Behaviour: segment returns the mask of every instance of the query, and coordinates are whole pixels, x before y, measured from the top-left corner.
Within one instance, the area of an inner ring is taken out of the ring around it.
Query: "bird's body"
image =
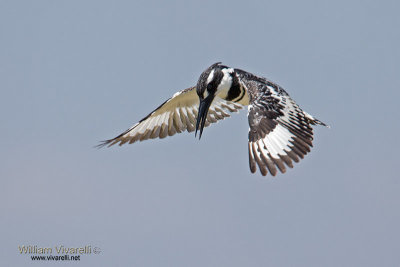
[[[229,112],[235,112],[248,105],[249,135],[248,143],[250,169],[254,174],[257,164],[263,176],[270,172],[274,177],[279,169],[282,173],[286,172],[286,166],[293,168],[292,161],[297,162],[307,154],[312,146],[313,132],[311,125],[319,124],[326,125],[305,112],[293,101],[285,90],[276,84],[262,77],[257,76],[245,71],[225,66],[220,63],[215,63],[205,70],[201,75],[196,86],[178,92],[143,119],[115,138],[103,142],[100,146],[109,145],[131,143],[148,139],[161,138],[185,131],[191,132],[200,130],[200,138],[204,127],[230,116]]]

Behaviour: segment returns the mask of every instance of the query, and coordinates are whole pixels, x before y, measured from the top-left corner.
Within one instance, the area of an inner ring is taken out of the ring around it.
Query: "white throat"
[[[233,71],[232,67],[228,69],[223,69],[222,71],[224,75],[222,79],[217,88],[217,90],[216,94],[222,97],[226,97],[230,88],[231,88],[232,82],[232,78],[231,74]]]

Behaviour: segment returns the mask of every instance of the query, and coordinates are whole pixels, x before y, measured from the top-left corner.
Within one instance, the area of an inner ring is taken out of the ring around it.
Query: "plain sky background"
[[[400,266],[400,176],[398,172],[400,118],[398,103],[400,84],[400,5],[398,1],[71,1],[8,1],[0,0],[0,177],[0,266],[7,266],[254,266]],[[273,178],[249,173],[247,143],[248,126],[246,110],[206,129],[200,142],[187,133],[163,139],[98,150],[93,148],[98,142],[115,136],[143,117],[177,91],[194,85],[203,70],[216,61],[267,77],[284,87],[303,109],[330,125],[331,129],[316,127],[313,151],[285,174]],[[82,256],[81,262],[33,263],[28,255],[19,255],[18,245],[35,245],[42,247],[91,245],[102,249],[99,255]]]

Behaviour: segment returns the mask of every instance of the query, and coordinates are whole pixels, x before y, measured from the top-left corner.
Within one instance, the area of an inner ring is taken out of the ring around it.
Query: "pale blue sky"
[[[400,230],[400,181],[397,167],[399,143],[400,25],[398,1],[40,1],[1,1],[0,6],[0,118],[1,122],[0,185],[0,266],[42,265],[18,253],[18,245],[57,246],[98,246],[102,254],[86,256],[78,263],[56,263],[62,265],[99,266],[398,266],[400,262],[399,250]],[[247,119],[245,111],[206,129],[200,142],[187,133],[164,139],[99,150],[92,148],[101,140],[113,137],[132,125],[177,91],[195,84],[201,72],[216,61],[264,76],[282,85],[303,109],[332,126],[330,130],[320,127],[315,129],[315,144],[311,154],[284,175],[273,178],[249,174],[247,149]]]

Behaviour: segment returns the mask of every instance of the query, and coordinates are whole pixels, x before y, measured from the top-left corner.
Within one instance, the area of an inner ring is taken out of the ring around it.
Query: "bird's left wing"
[[[303,111],[287,93],[279,86],[263,78],[252,76],[243,76],[250,91],[251,98],[248,115],[249,125],[249,157],[250,169],[253,174],[256,170],[257,164],[263,176],[269,172],[274,176],[277,174],[277,169],[284,173],[287,171],[285,165],[291,168],[293,167],[292,161],[297,162],[307,154],[312,146],[313,136],[313,130],[311,126],[318,124],[326,126],[327,125]]]
[[[118,143],[121,145],[127,143],[132,143],[149,139],[162,138],[186,131],[191,132],[195,130],[197,115],[198,115],[199,99],[195,87],[191,87],[178,92],[148,115],[123,133],[116,137],[102,142],[98,147],[107,146],[111,146]],[[244,106],[228,101],[215,97],[209,110],[205,124],[205,128],[211,124],[230,116],[228,112],[236,112]]]

